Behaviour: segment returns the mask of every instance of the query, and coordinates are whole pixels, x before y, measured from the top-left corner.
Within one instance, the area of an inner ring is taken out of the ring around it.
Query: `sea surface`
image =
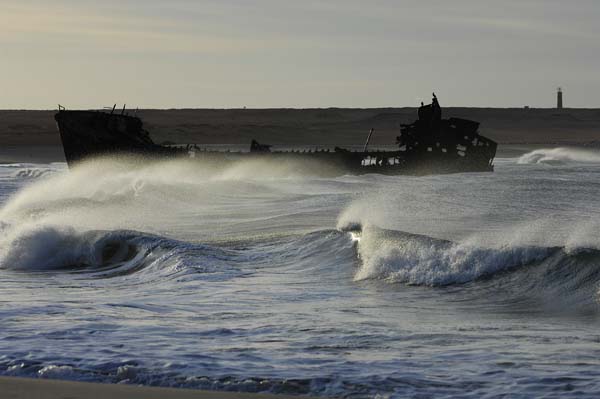
[[[191,161],[141,163],[125,159],[93,160],[69,171],[64,164],[0,164],[0,375],[334,397],[472,397],[599,397],[600,388],[600,153],[561,148],[536,150],[520,157],[496,159],[496,172],[420,177],[369,175],[326,178],[300,174],[296,165],[249,161],[221,169]]]

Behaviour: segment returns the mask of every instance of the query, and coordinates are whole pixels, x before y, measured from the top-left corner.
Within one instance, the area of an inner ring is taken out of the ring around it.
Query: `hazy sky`
[[[487,1],[297,0],[228,0],[212,1],[160,0],[38,0],[0,0],[0,77],[2,84],[0,108],[52,109],[58,102],[70,108],[95,108],[125,102],[130,106],[165,108],[196,107],[220,108],[239,107],[348,107],[413,106],[429,98],[434,89],[443,105],[466,106],[511,106],[554,107],[556,87],[563,86],[566,107],[600,107],[600,0]]]

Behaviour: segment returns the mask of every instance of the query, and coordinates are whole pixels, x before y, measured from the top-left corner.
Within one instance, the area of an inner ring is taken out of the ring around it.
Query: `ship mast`
[[[366,152],[372,135],[374,131],[374,128],[371,128],[368,136],[364,146],[363,152]]]

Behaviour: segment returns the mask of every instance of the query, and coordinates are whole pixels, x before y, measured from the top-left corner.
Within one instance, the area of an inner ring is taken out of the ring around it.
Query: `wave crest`
[[[129,230],[103,230],[79,231],[71,226],[51,225],[23,225],[16,229],[8,229],[9,233],[0,240],[0,268],[23,272],[65,272],[81,274],[81,278],[92,278],[97,279],[130,276],[135,278],[136,283],[144,284],[184,278],[218,281],[224,281],[244,273],[237,265],[246,259],[238,251],[207,245],[189,243],[155,235]],[[131,280],[123,280],[122,284],[131,284]]]
[[[558,250],[557,248],[548,248],[529,246],[504,246],[497,248],[486,248],[473,245],[467,242],[457,243],[414,234],[380,229],[373,227],[366,227],[362,232],[358,247],[358,254],[363,263],[355,275],[355,280],[376,279],[415,285],[439,286],[465,283],[545,259]]]
[[[38,227],[20,229],[12,232],[0,242],[0,247],[2,251],[0,255],[0,268],[28,271],[42,271],[62,269],[79,269],[89,267],[106,267],[130,261],[136,257],[144,254],[143,249],[127,239],[132,234],[97,232],[78,233],[74,228],[60,226],[36,226]]]
[[[570,162],[583,163],[600,163],[600,153],[595,151],[589,150],[566,148],[545,149],[541,149],[532,151],[521,156],[516,162],[520,164],[562,164]]]

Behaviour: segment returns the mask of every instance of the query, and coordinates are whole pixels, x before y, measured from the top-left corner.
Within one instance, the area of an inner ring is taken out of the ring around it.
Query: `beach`
[[[161,399],[165,398],[180,399],[280,399],[292,398],[291,396],[281,395],[256,394],[233,392],[222,392],[169,388],[159,388],[127,385],[121,384],[104,384],[67,381],[9,377],[0,377],[0,390],[2,399],[103,399],[107,398],[118,399]]]

